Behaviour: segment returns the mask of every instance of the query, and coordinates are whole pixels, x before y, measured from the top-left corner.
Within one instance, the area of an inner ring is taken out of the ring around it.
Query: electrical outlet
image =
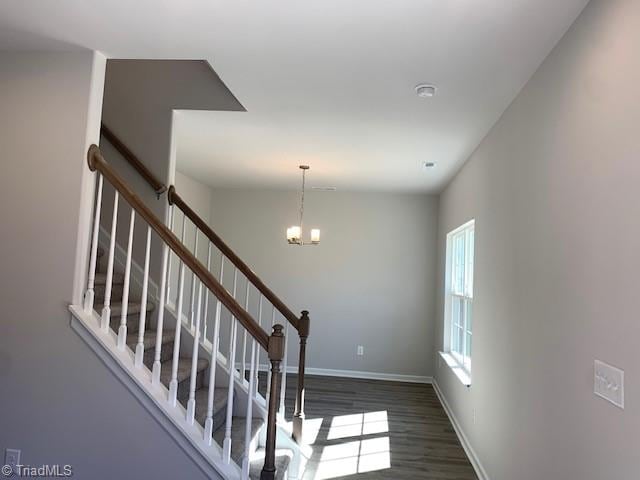
[[[363,356],[364,354],[364,347],[362,345],[358,345],[357,348],[357,355],[359,356]]]
[[[17,473],[17,467],[20,463],[20,459],[21,451],[17,449],[6,449],[5,452],[4,465],[7,466],[7,465],[11,467],[13,473]]]
[[[594,364],[594,393],[624,410],[624,371],[600,361],[596,360]]]

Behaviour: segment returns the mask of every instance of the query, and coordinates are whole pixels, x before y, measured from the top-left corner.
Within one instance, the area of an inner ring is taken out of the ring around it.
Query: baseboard
[[[421,376],[375,372],[358,371],[350,370],[327,369],[307,367],[305,370],[306,375],[312,375],[334,377],[350,378],[374,380],[388,381],[410,383],[431,384],[433,379],[429,376]],[[297,366],[288,366],[286,370],[287,374],[295,374],[299,371]],[[258,366],[258,371],[268,371],[270,367],[266,364],[262,364]],[[236,369],[242,369],[241,364],[236,363]]]
[[[323,376],[352,378],[389,381],[409,383],[413,383],[432,384],[432,377],[426,376],[421,376],[375,372],[358,371],[350,370],[324,369],[318,368],[306,368],[306,374]],[[295,372],[297,372],[297,368],[296,366]]]
[[[460,424],[454,414],[443,393],[438,385],[436,380],[434,378],[432,384],[437,396],[445,411],[450,421],[463,448],[473,467],[479,480],[490,480],[476,453],[472,447]]]

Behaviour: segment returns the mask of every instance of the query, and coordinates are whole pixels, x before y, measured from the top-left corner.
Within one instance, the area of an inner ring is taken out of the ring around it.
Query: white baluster
[[[105,332],[107,332],[109,328],[111,312],[110,306],[111,298],[113,275],[113,269],[115,249],[118,208],[119,194],[116,189],[114,198],[111,233],[108,260],[107,272],[105,288],[105,295],[104,304],[101,317],[101,329]]]
[[[217,300],[214,323],[214,328],[210,366],[209,385],[207,403],[207,412],[204,430],[204,440],[210,445],[212,441],[213,427],[213,409],[214,403],[215,383],[218,351],[219,347],[219,334],[221,311],[221,304],[220,300]],[[224,257],[221,256],[220,275],[220,283],[222,283],[224,271]],[[208,295],[209,291],[207,290],[206,294]]]
[[[259,378],[260,356],[261,348],[257,352],[257,357],[256,361],[257,363],[255,373],[255,381],[256,383],[254,396],[257,398],[259,391]],[[262,315],[263,309],[262,305],[263,295],[261,294],[259,298],[258,319],[258,323],[261,327],[262,323]]]
[[[179,360],[180,338],[182,322],[180,318],[183,305],[184,287],[185,267],[184,263],[180,261],[179,272],[178,301],[177,307],[178,317],[176,323],[176,327],[175,331],[171,378],[169,386],[169,392],[168,401],[172,406],[176,406],[178,384],[177,379],[178,364]]]
[[[127,254],[125,268],[125,273],[123,289],[123,294],[121,308],[121,317],[120,326],[118,332],[117,345],[119,349],[123,350],[126,346],[127,328],[126,321],[127,323],[128,305],[130,280],[131,262],[133,243],[133,239],[135,215],[135,211],[132,207],[131,211],[127,249]],[[146,305],[142,305],[141,308],[146,308]]]
[[[247,332],[244,328],[243,338],[242,361],[241,369],[242,367],[242,376],[241,374],[242,384],[245,380],[246,370],[246,358],[247,336]],[[246,282],[245,303],[245,311],[248,311],[250,286],[251,286],[248,277]]]
[[[192,330],[194,328],[195,306],[195,298],[196,282],[197,278],[195,272],[194,272],[192,276],[191,287],[191,300],[189,318],[190,326]],[[193,255],[197,258],[198,242],[198,231],[197,227],[194,227],[195,231],[195,242]]]
[[[167,245],[163,243],[162,272],[159,303],[159,308],[157,320],[155,353],[154,354],[154,361],[152,371],[152,384],[157,387],[160,383],[161,365],[161,352],[163,332],[163,323],[165,307],[165,303],[167,299],[165,296],[165,291],[168,295],[167,281],[168,277],[169,249]]]
[[[245,439],[244,452],[242,464],[242,479],[245,480],[249,479],[250,461],[250,452],[251,440],[253,399],[257,390],[257,367],[256,365],[257,343],[255,339],[253,339],[251,348],[250,371],[248,397],[245,428]],[[259,310],[261,313],[262,307],[262,296],[260,296],[260,305]]]
[[[94,222],[90,256],[90,264],[88,276],[88,286],[84,300],[84,308],[86,312],[91,312],[94,306],[95,290],[95,280],[97,260],[98,239],[99,233],[101,207],[102,199],[103,179],[102,175],[98,173],[98,181],[97,196],[94,211]]]
[[[139,368],[143,366],[144,348],[144,338],[146,323],[146,319],[147,309],[146,309],[148,294],[148,284],[151,238],[151,227],[148,226],[147,231],[144,268],[142,294],[141,295],[141,302],[143,306],[140,311],[139,324],[138,340],[135,351],[135,366]]]
[[[206,340],[207,327],[208,321],[208,295],[205,293],[203,321],[203,333],[202,335],[204,340]],[[211,258],[212,246],[210,241],[208,241],[207,265],[207,271],[210,271],[211,267]]]
[[[234,275],[233,286],[232,295],[234,299],[236,299],[237,291],[238,275],[238,271],[237,267],[234,267]],[[232,326],[236,319],[233,315],[231,315],[230,322],[230,334],[233,327]],[[230,369],[234,366],[232,363],[227,365]],[[231,345],[229,345],[229,348],[228,353],[232,352],[231,351]],[[227,357],[227,362],[229,362],[229,360]]]
[[[242,367],[242,381],[244,382],[246,379],[246,357],[247,335],[247,331],[245,330],[243,334],[242,364],[241,369]]]
[[[287,379],[288,349],[288,340],[289,336],[288,332],[289,328],[289,322],[285,318],[285,332],[284,353],[282,373],[281,380],[280,403],[279,413],[282,420],[284,421],[285,413],[286,385]]]
[[[184,245],[185,243],[186,235],[187,219],[186,215],[183,214],[182,225],[181,237],[181,241]],[[178,318],[180,322],[182,322],[182,318],[183,312],[180,310],[178,313]],[[182,261],[176,256],[177,261],[180,262]],[[177,303],[177,298],[176,300],[176,305]]]
[[[227,406],[225,430],[225,436],[223,444],[223,458],[227,464],[230,462],[231,448],[231,433],[232,421],[234,388],[235,365],[236,344],[237,330],[237,320],[232,315],[230,324],[229,345],[229,351],[227,359],[227,363],[229,375],[228,390]],[[233,287],[233,295],[235,299],[237,289],[238,270],[235,267]]]
[[[270,395],[271,391],[271,377],[272,375],[271,370],[269,367],[269,362],[267,357],[267,378],[266,391],[265,398],[268,399]],[[275,319],[276,311],[275,306],[272,306],[271,328],[269,332],[273,331],[273,325],[275,325]]]
[[[196,405],[195,396],[197,372],[198,355],[199,351],[200,329],[201,315],[202,293],[202,282],[199,281],[197,303],[197,309],[195,322],[195,328],[192,353],[192,361],[190,382],[189,399],[187,403],[187,414],[186,419],[189,424],[193,424],[195,417],[195,409]]]
[[[166,302],[170,302],[171,280],[170,282],[171,276],[171,260],[169,256],[169,260],[167,276],[169,280],[166,286]],[[174,227],[175,207],[172,205],[170,205],[168,215],[169,213],[169,229],[173,232]]]

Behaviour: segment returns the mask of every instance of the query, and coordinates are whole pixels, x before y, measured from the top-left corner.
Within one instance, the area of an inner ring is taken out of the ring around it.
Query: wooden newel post
[[[281,363],[284,356],[284,341],[283,326],[279,324],[273,325],[273,334],[269,337],[268,350],[268,354],[271,365],[271,377],[270,392],[268,408],[268,418],[265,453],[265,462],[261,474],[261,480],[274,480],[276,472],[275,461],[277,419],[278,402],[280,397],[281,373]]]
[[[302,443],[304,420],[305,416],[304,412],[305,380],[305,371],[306,345],[310,326],[309,311],[303,310],[299,322],[299,334],[300,340],[298,373],[295,409],[293,420],[293,438],[298,444]]]

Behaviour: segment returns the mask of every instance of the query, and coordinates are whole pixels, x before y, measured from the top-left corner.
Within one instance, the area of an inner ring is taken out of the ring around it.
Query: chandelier
[[[305,242],[302,238],[303,219],[304,211],[305,180],[306,171],[311,168],[307,165],[300,165],[299,167],[302,171],[302,177],[301,200],[299,220],[299,225],[288,227],[286,233],[288,244],[301,246],[310,245],[317,245],[320,241],[320,230],[315,228],[310,230],[310,242]]]

